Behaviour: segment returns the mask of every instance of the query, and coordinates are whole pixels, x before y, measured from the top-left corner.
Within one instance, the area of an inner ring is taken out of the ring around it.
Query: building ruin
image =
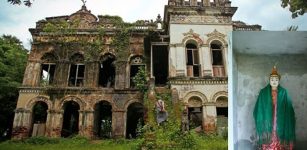
[[[134,23],[126,23],[116,16],[95,16],[83,5],[81,9],[71,15],[65,16],[49,17],[36,23],[36,28],[29,29],[33,38],[33,42],[26,69],[22,86],[19,92],[19,97],[15,114],[12,137],[17,139],[40,135],[50,137],[67,137],[77,134],[93,139],[126,137],[127,138],[135,138],[137,123],[141,122],[144,115],[143,96],[135,87],[132,79],[137,73],[140,66],[144,66],[149,74],[150,86],[158,89],[169,88],[177,94],[176,98],[183,103],[188,112],[184,117],[190,121],[190,128],[199,127],[205,132],[215,132],[220,128],[227,126],[228,107],[227,92],[227,69],[228,33],[236,29],[241,30],[261,30],[261,25],[251,26],[241,23],[236,23],[231,20],[237,8],[231,6],[231,2],[227,0],[169,0],[165,7],[164,18],[159,15],[155,20],[139,20]]]

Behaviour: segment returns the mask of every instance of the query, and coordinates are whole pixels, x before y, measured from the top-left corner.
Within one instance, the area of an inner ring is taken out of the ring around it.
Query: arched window
[[[222,43],[218,41],[214,41],[212,42],[211,42],[210,46],[212,53],[212,60],[213,72],[213,76],[218,77],[224,77],[225,75],[224,60],[223,53],[222,48],[223,50]]]
[[[98,85],[104,87],[112,87],[114,86],[115,78],[115,67],[114,63],[115,59],[115,56],[111,54],[106,54],[100,58],[99,75],[99,80]]]
[[[144,65],[143,60],[141,56],[135,56],[131,58],[130,65],[130,86],[131,88],[135,88],[135,83],[134,85],[133,79],[137,74],[142,67],[146,68],[145,67],[145,63]]]
[[[53,83],[55,71],[56,66],[56,62],[57,60],[55,56],[51,53],[46,53],[41,59],[42,62],[41,67],[41,73],[40,78],[41,76],[40,83],[42,85],[49,85]]]
[[[85,70],[84,59],[83,55],[79,54],[75,54],[70,58],[71,64],[70,68],[69,81],[69,86],[82,86],[84,81],[84,74]]]
[[[186,57],[187,63],[186,61],[187,67],[187,76],[190,77],[200,77],[200,67],[201,69],[199,59],[199,53],[198,49],[196,45],[191,43],[187,43],[189,44],[186,44],[186,53],[187,59]]]

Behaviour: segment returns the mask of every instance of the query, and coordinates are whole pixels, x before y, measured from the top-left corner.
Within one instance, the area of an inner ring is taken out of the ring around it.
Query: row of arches
[[[200,77],[202,76],[201,71],[201,64],[199,52],[199,45],[196,40],[190,39],[185,43],[186,57],[187,76],[190,77]],[[224,51],[225,47],[222,42],[218,40],[215,40],[211,41],[209,46],[211,54],[211,60],[209,60],[211,63],[214,77],[224,77],[225,75],[225,66],[224,68],[225,63],[224,58],[225,60],[225,55]]]
[[[112,129],[113,125],[112,120],[112,106],[110,102],[106,101],[100,101],[94,105],[94,109],[93,116],[94,116],[93,123],[93,136],[100,139],[105,138],[112,138]],[[63,113],[63,118],[61,124],[62,125],[61,132],[61,137],[69,137],[75,135],[79,133],[79,129],[80,119],[80,104],[73,100],[69,100],[64,102],[62,107]],[[44,136],[46,132],[46,126],[48,115],[48,109],[49,111],[48,104],[44,101],[39,100],[34,102],[32,109],[31,120],[31,125],[30,129],[29,136]],[[143,126],[145,121],[143,120],[144,114],[144,108],[142,104],[138,102],[133,102],[127,107],[126,124],[126,138],[136,138],[138,130],[137,129],[140,125]]]
[[[115,62],[116,60],[115,54],[107,53],[100,57],[98,63],[98,67],[93,70],[97,73],[98,77],[97,82],[98,87],[105,87],[107,88],[114,87],[115,82],[116,70]],[[84,55],[80,53],[76,53],[71,56],[69,60],[70,64],[68,74],[68,79],[67,84],[68,86],[77,87],[84,86],[85,82],[86,75],[86,68]],[[56,76],[56,72],[59,72],[58,61],[59,61],[55,54],[51,53],[45,53],[41,58],[41,66],[40,81],[40,85],[49,85],[54,83],[54,79]],[[140,66],[145,66],[142,56],[132,56],[129,61],[129,74],[130,80],[134,77],[138,71]],[[131,88],[134,84],[130,81]]]
[[[213,99],[214,105],[210,104],[210,102],[208,103],[207,99],[203,94],[196,92],[192,92],[188,93],[184,99],[185,108],[184,117],[186,117],[188,129],[192,129],[199,128],[204,129],[204,119],[208,116],[214,116],[215,119],[211,121],[215,126],[216,129],[223,128],[227,127],[228,122],[228,100],[227,93],[222,91],[217,93],[212,97]]]

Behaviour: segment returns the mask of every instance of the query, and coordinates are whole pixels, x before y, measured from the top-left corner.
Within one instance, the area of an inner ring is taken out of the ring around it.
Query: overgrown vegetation
[[[173,102],[172,99],[171,92],[169,91],[162,93],[156,94],[154,89],[149,89],[146,78],[147,74],[144,67],[142,67],[137,74],[133,80],[137,88],[140,92],[144,93],[144,102],[145,110],[147,110],[146,115],[145,121],[146,123],[144,127],[142,128],[140,133],[143,133],[138,137],[142,142],[139,148],[142,149],[208,149],[212,150],[217,149],[227,149],[227,139],[212,134],[208,135],[197,133],[195,131],[191,131],[183,132],[181,129],[181,110],[182,104],[179,102]],[[156,122],[155,105],[156,99],[161,99],[165,102],[165,106],[169,116],[167,121],[159,125]]]
[[[0,128],[0,140],[6,138],[10,135],[14,114],[14,109],[15,109],[18,96],[18,88],[21,84],[23,77],[27,59],[27,51],[22,45],[21,41],[15,37],[7,35],[0,36],[0,121],[1,119]]]
[[[123,139],[116,139],[92,141],[80,136],[69,138],[55,138],[37,137],[33,137],[23,140],[13,140],[7,141],[0,143],[0,150],[34,150],[32,149],[47,150],[90,150],[139,150],[142,148],[146,149],[146,147],[142,147],[144,142],[144,138],[140,138],[131,140]],[[190,143],[180,143],[187,146],[190,144],[195,143],[199,146],[193,148],[189,147],[186,148],[182,147],[175,147],[175,145],[168,145],[171,141],[158,142],[158,146],[153,149],[167,149],[171,150],[172,149],[176,150],[181,149],[193,149],[216,150],[227,150],[227,141],[221,138],[215,136],[209,135],[198,135],[193,133],[189,135],[184,137],[183,137],[182,141],[195,140]],[[163,138],[158,141],[164,140]],[[175,144],[175,141],[171,142]],[[193,137],[193,139],[190,138]]]

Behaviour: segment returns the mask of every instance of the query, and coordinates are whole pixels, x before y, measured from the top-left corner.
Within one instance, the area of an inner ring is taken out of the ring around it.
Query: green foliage
[[[32,137],[27,139],[23,141],[23,143],[36,145],[51,144],[56,144],[60,142],[61,141],[57,138],[54,138],[54,139],[41,136],[36,136],[38,137]]]
[[[289,11],[292,12],[292,18],[295,18],[299,16],[297,15],[303,15],[307,9],[307,4],[306,0],[281,0],[282,4],[280,5],[284,8],[289,6]]]
[[[140,92],[145,93],[148,88],[147,85],[147,73],[145,67],[146,66],[139,66],[139,69],[136,75],[135,74],[135,78],[134,76],[132,80],[133,81],[136,87]]]
[[[18,88],[21,84],[23,77],[27,59],[27,50],[22,46],[21,42],[15,37],[7,35],[0,36],[0,109],[0,119],[2,123],[0,125],[0,140],[2,137],[4,132],[11,132],[7,130],[12,126],[14,111],[16,106],[16,102],[18,97]]]
[[[59,21],[49,22],[46,24],[45,25],[42,30],[44,31],[42,32],[54,33],[71,34],[75,33],[74,29],[79,22],[78,21],[72,22],[70,23],[65,20],[61,20]]]
[[[84,54],[85,60],[88,61],[97,59],[96,56],[97,58],[102,50],[103,44],[104,43],[100,40],[96,40],[92,42],[88,42],[84,41],[80,44],[84,49],[85,53]]]
[[[128,29],[129,28],[123,28],[115,32],[115,34],[114,37],[110,46],[114,48],[116,50],[117,54],[117,58],[124,61],[128,58],[130,42],[130,33]]]

